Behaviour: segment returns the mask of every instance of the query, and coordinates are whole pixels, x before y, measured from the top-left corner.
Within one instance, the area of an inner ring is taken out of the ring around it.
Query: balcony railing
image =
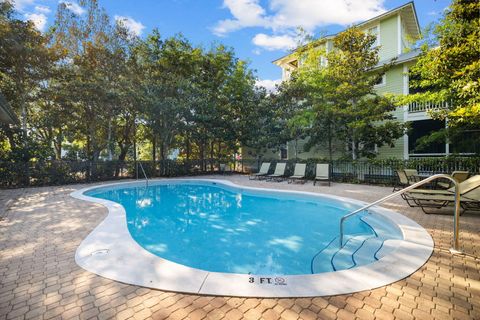
[[[410,113],[421,112],[436,110],[446,109],[450,106],[448,102],[413,102],[408,104],[408,110]]]

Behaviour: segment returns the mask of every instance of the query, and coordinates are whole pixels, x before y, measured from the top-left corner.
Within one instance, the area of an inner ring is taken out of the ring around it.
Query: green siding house
[[[409,94],[408,68],[414,64],[420,52],[419,50],[411,50],[408,39],[417,39],[420,35],[420,29],[414,4],[410,2],[357,25],[361,29],[377,36],[376,44],[380,47],[379,53],[380,65],[395,59],[394,66],[384,75],[382,80],[376,87],[377,92],[384,94],[390,93],[397,94]],[[408,134],[397,140],[394,147],[381,147],[377,149],[378,158],[393,158],[406,159],[417,156],[437,156],[449,154],[449,144],[438,145],[426,150],[419,151],[414,148],[416,139],[442,127],[446,123],[431,119],[427,112],[431,108],[445,107],[445,104],[438,105],[425,103],[412,103],[412,104],[399,107],[394,111],[394,115],[397,120],[403,122],[411,122],[411,129]],[[306,152],[302,149],[305,141],[289,142],[282,151],[269,154],[278,158],[287,159],[295,158],[295,153],[300,159],[326,157],[328,152],[319,148]],[[282,81],[288,81],[292,71],[296,69],[301,61],[298,61],[296,55],[290,54],[272,62],[282,69]],[[334,36],[325,36],[320,45],[325,45],[327,52],[332,49],[332,40]]]

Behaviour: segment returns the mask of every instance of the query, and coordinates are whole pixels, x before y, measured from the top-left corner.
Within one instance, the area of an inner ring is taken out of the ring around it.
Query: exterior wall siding
[[[257,158],[256,151],[252,148],[243,146],[241,151],[243,159],[255,159]],[[263,150],[261,153],[262,158],[269,159],[280,159],[280,153],[279,151],[267,149],[268,150]]]
[[[391,59],[398,55],[398,21],[397,14],[380,22],[380,46],[379,55],[380,61]]]
[[[403,79],[404,75],[403,68],[403,64],[392,67],[386,74],[386,85],[376,88],[377,93],[382,94],[403,94]],[[403,136],[395,141],[395,145],[392,149],[388,146],[379,147],[378,151],[379,153],[377,157],[381,159],[386,158],[403,158],[404,150],[404,141]],[[391,114],[400,122],[404,122],[404,111],[403,107],[397,107],[395,111]]]
[[[297,141],[297,157],[300,159],[319,158],[323,158],[328,159],[329,157],[328,150],[327,146],[320,146],[314,147],[309,151],[304,151],[304,147],[307,141],[306,139],[301,139]],[[295,142],[291,140],[288,144],[288,159],[295,159]],[[341,151],[343,146],[338,145],[334,147],[336,151],[333,155],[333,159],[337,159],[343,156],[345,154]]]

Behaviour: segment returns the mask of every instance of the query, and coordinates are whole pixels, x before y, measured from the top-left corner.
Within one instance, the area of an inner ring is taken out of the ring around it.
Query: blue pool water
[[[109,200],[119,203],[125,208],[128,228],[134,240],[151,253],[174,262],[195,268],[216,272],[281,275],[307,274],[347,269],[376,260],[375,254],[380,248],[386,237],[400,238],[400,232],[388,223],[380,222],[385,228],[382,237],[365,220],[366,213],[351,218],[346,224],[347,243],[344,248],[339,248],[338,242],[340,218],[358,206],[336,200],[305,195],[245,190],[210,182],[187,181],[136,187],[126,185],[120,188],[101,187],[88,191],[85,195]],[[356,252],[364,252],[362,257],[355,257]]]

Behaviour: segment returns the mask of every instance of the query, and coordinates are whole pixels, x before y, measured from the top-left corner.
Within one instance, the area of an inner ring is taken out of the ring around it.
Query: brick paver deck
[[[0,191],[0,312],[0,319],[129,319],[381,319],[480,319],[480,258],[480,225],[480,214],[464,214],[461,219],[461,246],[466,255],[451,255],[448,251],[452,243],[452,215],[426,215],[418,209],[411,209],[400,199],[389,201],[384,206],[398,211],[413,219],[426,228],[435,241],[434,253],[427,263],[408,278],[378,289],[340,296],[292,299],[262,299],[202,296],[160,291],[124,284],[103,278],[82,269],[75,264],[74,256],[77,246],[106,215],[106,209],[99,205],[74,199],[69,196],[70,192],[83,186],[81,185]],[[251,181],[242,176],[223,177],[240,184],[288,189],[306,190],[340,195],[367,201],[375,200],[391,192],[391,188],[334,183],[330,188],[325,186],[297,185]]]

